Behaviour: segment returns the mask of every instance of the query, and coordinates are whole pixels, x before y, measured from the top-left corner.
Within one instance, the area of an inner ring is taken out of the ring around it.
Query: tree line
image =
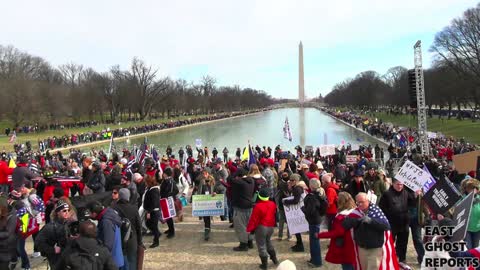
[[[479,109],[480,99],[480,3],[477,7],[466,10],[462,16],[453,20],[451,24],[436,34],[430,52],[434,52],[434,58],[431,68],[424,70],[424,77],[426,104],[431,110],[433,106],[451,111],[455,107],[459,111],[463,108],[471,109],[475,113]],[[390,107],[408,107],[409,102],[408,87],[408,71],[406,67],[397,66],[389,69],[386,73],[382,75],[374,71],[366,71],[336,84],[328,95],[323,99],[327,104],[335,106],[345,105],[359,107],[377,107],[386,105]]]
[[[128,70],[123,70],[117,65],[112,67],[106,72],[99,72],[79,64],[70,63],[54,67],[43,58],[31,55],[12,46],[0,46],[0,116],[7,119],[16,127],[22,124],[65,122],[65,116],[75,123],[83,119],[106,121],[122,121],[134,119],[143,120],[158,116],[167,117],[174,115],[217,113],[262,108],[279,102],[263,91],[251,88],[242,88],[238,85],[230,86],[218,86],[214,77],[204,76],[200,82],[196,83],[185,80],[159,76],[158,71],[137,57],[133,59]]]

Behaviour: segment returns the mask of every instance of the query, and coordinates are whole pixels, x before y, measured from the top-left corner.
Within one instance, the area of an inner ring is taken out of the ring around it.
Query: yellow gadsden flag
[[[10,168],[16,168],[16,164],[13,158],[10,158],[8,166]]]

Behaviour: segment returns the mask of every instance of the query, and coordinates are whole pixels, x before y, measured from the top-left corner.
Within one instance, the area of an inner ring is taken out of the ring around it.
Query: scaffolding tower
[[[418,133],[419,137],[416,144],[420,145],[421,151],[423,155],[429,155],[429,146],[427,130],[427,109],[425,100],[424,81],[424,77],[422,65],[422,57],[421,42],[419,39],[414,46],[414,61],[415,67],[416,89],[417,104],[418,124]]]

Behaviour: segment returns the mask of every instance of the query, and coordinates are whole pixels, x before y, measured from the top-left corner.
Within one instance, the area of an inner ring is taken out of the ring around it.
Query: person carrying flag
[[[390,230],[390,225],[382,210],[377,206],[369,202],[366,193],[360,192],[356,197],[357,208],[342,221],[342,226],[347,230],[353,229],[354,242],[355,242],[356,269],[369,270],[377,270],[381,269],[390,270],[398,270],[399,267]]]

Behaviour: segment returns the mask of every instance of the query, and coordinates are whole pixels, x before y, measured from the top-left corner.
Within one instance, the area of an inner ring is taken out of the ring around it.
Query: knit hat
[[[290,180],[299,181],[301,178],[302,177],[298,174],[294,173],[295,174],[290,175]]]
[[[130,190],[126,188],[121,188],[119,191],[119,199],[122,200],[127,201],[127,203],[130,199]]]
[[[56,205],[55,210],[56,214],[57,213],[62,210],[65,209],[69,209],[69,205],[63,200],[59,200]]]
[[[269,198],[269,190],[267,188],[263,188],[259,191],[258,198],[263,201],[267,201]]]

